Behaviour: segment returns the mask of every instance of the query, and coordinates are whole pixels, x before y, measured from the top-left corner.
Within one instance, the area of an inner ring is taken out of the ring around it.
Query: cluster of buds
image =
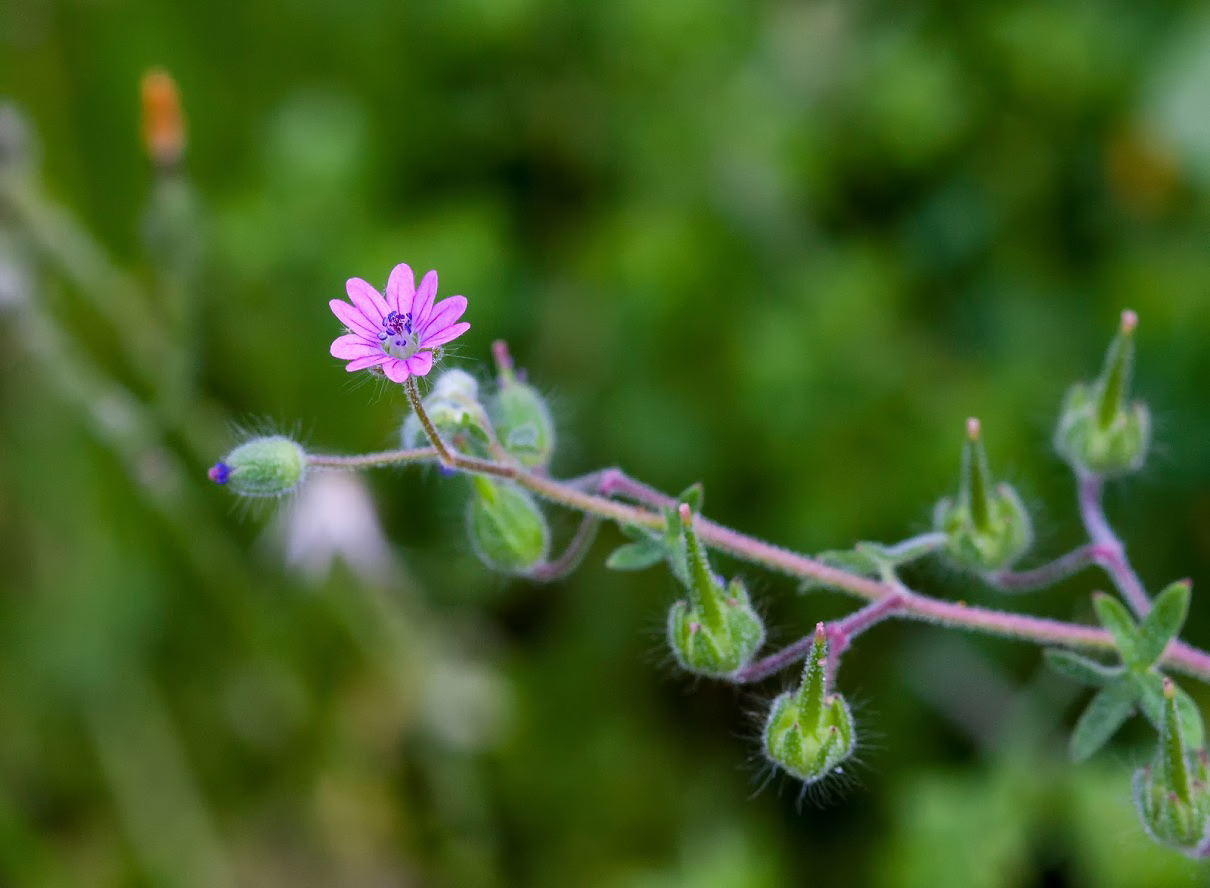
[[[1208,758],[1205,748],[1190,750],[1183,735],[1177,709],[1175,684],[1165,676],[1163,686],[1164,716],[1160,729],[1157,749],[1153,762],[1135,772],[1132,784],[1134,800],[1144,827],[1155,841],[1197,858],[1210,856],[1210,781],[1208,777]]]
[[[1076,383],[1067,391],[1055,437],[1055,448],[1076,471],[1105,476],[1119,475],[1136,471],[1143,465],[1150,441],[1150,413],[1142,401],[1129,402],[1134,347],[1133,336],[1138,320],[1135,312],[1127,310],[1122,313],[1119,331],[1109,348],[1101,375],[1092,383]]]
[[[737,577],[726,584],[711,570],[706,553],[693,528],[693,513],[688,503],[681,503],[676,513],[684,552],[687,598],[677,601],[669,612],[667,630],[670,646],[679,664],[688,671],[705,676],[722,677],[730,675],[749,664],[764,642],[765,632],[763,621],[753,607],[743,582]]]
[[[817,627],[799,687],[777,696],[763,730],[763,748],[768,759],[808,785],[838,771],[839,766],[852,755],[855,745],[855,732],[851,711],[841,694],[829,692],[829,644],[824,626],[821,622]]]
[[[958,496],[943,498],[935,508],[934,521],[937,530],[945,534],[947,539],[946,551],[953,564],[976,573],[987,573],[1007,569],[1029,549],[1033,536],[1029,516],[1017,492],[1007,483],[995,484],[991,478],[978,420],[973,418],[967,421],[967,434],[962,453],[962,473]]]

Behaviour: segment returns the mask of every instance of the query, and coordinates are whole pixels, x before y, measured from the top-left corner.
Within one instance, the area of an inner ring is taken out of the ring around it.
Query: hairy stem
[[[1002,571],[984,575],[984,579],[991,585],[1004,591],[1026,591],[1052,585],[1098,562],[1098,558],[1105,550],[1103,546],[1097,543],[1090,543],[1079,547],[1047,564],[1025,571]]]
[[[404,385],[407,396],[413,409],[420,421],[430,442],[442,464],[448,467],[453,465],[453,457],[438,433],[424,409],[414,376],[409,375],[406,379]]]
[[[1129,563],[1123,544],[1109,524],[1103,509],[1103,479],[1097,475],[1081,471],[1077,473],[1078,497],[1080,512],[1085,527],[1096,550],[1093,554],[1094,561],[1107,572],[1124,600],[1140,619],[1151,610],[1151,602],[1139,578]]]
[[[808,579],[877,604],[894,598],[895,606],[885,605],[885,616],[928,622],[946,627],[1005,637],[1038,644],[1109,651],[1116,647],[1109,633],[1100,628],[935,599],[894,584],[859,576],[752,537],[695,514],[693,527],[704,545],[798,579]],[[509,479],[548,501],[601,519],[658,529],[664,527],[664,516],[654,509],[624,503],[587,491],[604,489],[657,506],[676,501],[612,468],[567,482],[537,475],[518,466],[448,452],[446,464],[434,447],[427,457],[419,450],[390,452],[342,459],[367,461],[336,463],[337,457],[311,457],[317,465],[352,468],[389,465],[398,462],[434,459],[454,469]],[[1176,640],[1169,645],[1161,662],[1164,666],[1210,683],[1210,654]],[[766,659],[771,674],[805,655],[795,653],[795,645]],[[1102,538],[1094,541],[1099,548],[1106,545]],[[1105,564],[1099,555],[1096,563]]]
[[[572,572],[582,561],[595,538],[601,520],[594,515],[586,513],[577,530],[564,551],[557,559],[539,565],[526,575],[531,579],[547,582],[560,579]]]

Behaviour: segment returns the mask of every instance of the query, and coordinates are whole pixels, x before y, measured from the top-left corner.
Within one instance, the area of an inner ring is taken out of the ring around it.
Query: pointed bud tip
[[[1166,699],[1172,699],[1175,694],[1175,685],[1170,677],[1165,676],[1163,679],[1163,694]]]
[[[678,508],[678,513],[683,524],[686,528],[690,528],[692,525],[692,511],[690,507],[687,503],[681,503]]]
[[[1129,309],[1124,309],[1121,315],[1121,332],[1125,335],[1131,335],[1137,327],[1138,321],[1138,316],[1136,312]]]
[[[966,431],[968,439],[973,442],[977,441],[980,437],[981,433],[981,424],[978,418],[972,417],[967,419],[966,424]]]
[[[815,640],[819,643],[823,643],[826,639],[826,628],[824,622],[818,622],[815,628]]]

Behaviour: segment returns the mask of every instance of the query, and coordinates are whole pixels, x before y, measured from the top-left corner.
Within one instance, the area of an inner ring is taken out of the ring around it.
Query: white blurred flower
[[[278,532],[283,541],[285,562],[314,583],[326,580],[335,559],[340,558],[360,579],[385,585],[396,572],[395,558],[383,531],[371,496],[360,478],[352,473],[333,471],[316,471],[311,473],[282,514]]]

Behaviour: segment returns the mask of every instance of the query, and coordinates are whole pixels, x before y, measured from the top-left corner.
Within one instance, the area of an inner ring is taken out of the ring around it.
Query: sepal
[[[824,626],[821,622],[816,628],[814,640],[805,665],[801,683],[797,689],[779,695],[774,701],[764,727],[762,738],[764,753],[770,761],[804,783],[812,784],[837,771],[842,763],[850,757],[855,747],[855,733],[852,715],[847,703],[840,694],[828,692],[828,642]]]

